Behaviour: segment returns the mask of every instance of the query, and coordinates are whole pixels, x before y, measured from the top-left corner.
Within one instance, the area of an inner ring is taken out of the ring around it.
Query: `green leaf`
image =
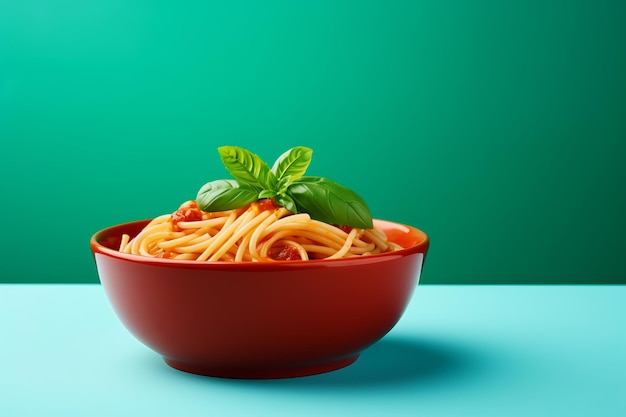
[[[288,210],[295,214],[298,213],[297,208],[294,201],[293,200],[290,196],[285,194],[280,194],[282,195],[278,195],[275,199],[277,203],[284,207]]]
[[[301,146],[295,147],[282,154],[271,168],[256,155],[245,149],[234,146],[224,146],[217,148],[222,161],[235,180],[218,180],[205,184],[198,193],[196,200],[200,209],[206,211],[222,211],[239,208],[261,199],[272,198],[279,204],[294,213],[306,212],[314,219],[340,226],[349,226],[359,228],[373,228],[372,216],[364,200],[353,191],[331,180],[320,177],[307,177],[303,176],[311,161],[313,151],[309,148]]]
[[[254,188],[247,185],[242,185],[233,180],[217,180],[208,183],[201,187],[196,197],[196,201],[200,210],[209,212],[230,210],[242,207],[258,200],[258,191]]]
[[[299,212],[307,212],[313,218],[331,224],[369,229],[373,227],[372,215],[364,200],[353,191],[329,179],[318,177],[301,177],[290,185],[287,190],[287,194],[292,198]]]
[[[275,175],[270,169],[268,165],[259,157],[255,154],[243,148],[232,146],[224,146],[217,148],[224,165],[236,181],[247,184],[260,190],[268,189],[275,190],[277,181]]]
[[[257,197],[259,200],[264,199],[271,198],[275,196],[276,196],[277,193],[275,191],[269,190],[264,190],[260,192]]]
[[[311,161],[313,151],[309,147],[299,146],[291,149],[282,154],[275,162],[271,170],[279,181],[286,177],[290,176],[292,181],[301,177],[307,169]]]
[[[276,188],[278,193],[284,193],[289,185],[290,185],[292,181],[292,177],[290,175],[286,175],[279,180],[277,184],[277,188]]]

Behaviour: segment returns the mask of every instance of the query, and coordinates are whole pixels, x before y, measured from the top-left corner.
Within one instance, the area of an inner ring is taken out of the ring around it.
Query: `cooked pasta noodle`
[[[388,240],[382,231],[375,229],[342,228],[312,219],[307,213],[293,214],[283,207],[275,205],[272,199],[254,202],[244,208],[220,212],[205,212],[198,209],[195,201],[185,202],[175,213],[158,216],[151,221],[132,239],[127,235],[123,235],[119,250],[125,253],[172,259],[204,261],[257,261],[331,259],[354,256],[368,255],[398,250],[400,246]]]

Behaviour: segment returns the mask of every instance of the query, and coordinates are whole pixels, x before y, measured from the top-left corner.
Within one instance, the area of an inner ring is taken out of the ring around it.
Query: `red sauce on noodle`
[[[346,233],[348,233],[348,234],[352,231],[353,227],[349,226],[335,226],[337,227]]]
[[[178,225],[179,222],[186,222],[199,221],[203,219],[203,215],[201,210],[198,207],[195,201],[188,201],[172,214],[171,219],[172,225],[174,230],[179,230]]]
[[[275,260],[301,260],[301,257],[297,248],[290,245],[286,245],[282,247],[273,248],[270,252],[270,257]]]
[[[260,200],[254,203],[259,211],[274,210],[280,206],[275,202],[275,200],[271,198],[269,198],[267,199]]]

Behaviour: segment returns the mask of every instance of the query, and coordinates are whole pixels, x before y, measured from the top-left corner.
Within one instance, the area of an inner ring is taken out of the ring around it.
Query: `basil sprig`
[[[203,185],[197,195],[196,202],[201,210],[210,212],[236,209],[261,199],[272,198],[279,204],[294,213],[306,212],[314,219],[331,224],[361,228],[373,228],[373,223],[371,214],[364,200],[353,191],[327,178],[304,175],[311,161],[312,149],[301,146],[295,147],[282,154],[275,162],[271,169],[260,157],[245,149],[234,146],[225,146],[217,148],[222,162],[233,178],[232,180],[216,180]]]

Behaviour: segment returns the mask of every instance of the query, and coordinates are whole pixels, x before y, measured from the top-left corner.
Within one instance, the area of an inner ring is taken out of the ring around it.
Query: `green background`
[[[98,282],[87,240],[96,231],[110,225],[173,211],[205,182],[227,176],[215,149],[221,145],[241,145],[271,161],[292,145],[308,145],[315,150],[309,174],[329,177],[354,189],[367,200],[375,217],[413,224],[431,235],[431,247],[422,278],[424,283],[626,283],[625,261],[626,51],[626,1],[487,0],[447,1],[229,1],[15,0],[0,3],[0,235],[1,282]]]

